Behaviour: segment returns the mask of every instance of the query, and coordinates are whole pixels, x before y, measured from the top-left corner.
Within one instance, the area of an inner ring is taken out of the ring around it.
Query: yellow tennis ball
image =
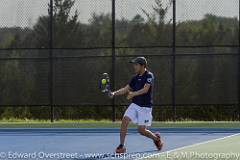
[[[107,81],[106,79],[102,79],[101,81],[102,85],[106,85]]]

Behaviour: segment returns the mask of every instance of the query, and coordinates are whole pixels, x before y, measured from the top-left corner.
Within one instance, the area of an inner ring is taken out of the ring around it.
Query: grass
[[[214,160],[218,159],[218,160],[222,159],[223,160],[235,160],[240,159],[240,152],[239,148],[240,144],[240,134],[235,134],[237,135],[234,135],[218,139],[204,142],[180,148],[170,151],[160,153],[151,155],[151,157],[147,156],[146,156],[144,160],[178,160],[176,159],[187,160]]]
[[[98,121],[94,120],[59,120],[52,123],[50,121],[38,120],[28,120],[13,119],[9,120],[1,120],[0,123],[0,128],[119,128],[121,123],[120,121],[114,122],[112,122],[108,120],[102,120]],[[173,121],[157,122],[156,121],[152,123],[152,127],[155,128],[239,128],[240,124],[240,122],[226,121],[183,121],[171,122]],[[137,126],[133,124],[130,124],[129,128],[133,128]]]

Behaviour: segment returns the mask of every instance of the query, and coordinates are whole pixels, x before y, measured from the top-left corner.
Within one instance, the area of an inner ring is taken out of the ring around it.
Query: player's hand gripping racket
[[[113,97],[112,93],[110,89],[110,79],[108,73],[103,73],[101,77],[100,84],[100,89],[102,93],[106,93],[108,96],[112,98]]]

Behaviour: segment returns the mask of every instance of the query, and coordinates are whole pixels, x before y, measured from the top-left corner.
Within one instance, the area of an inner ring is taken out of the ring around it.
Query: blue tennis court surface
[[[119,129],[0,129],[0,158],[5,159],[9,158],[21,159],[16,156],[29,156],[23,159],[88,159],[100,159],[101,155],[105,155],[105,158],[103,159],[114,159],[107,156],[106,155],[110,155],[114,152],[115,147],[119,144]],[[163,140],[165,144],[163,151],[167,151],[181,147],[198,143],[231,135],[238,133],[240,133],[240,129],[222,129],[188,128],[183,129],[177,128],[163,128],[159,129],[150,129],[153,131],[160,131]],[[152,141],[138,134],[135,129],[129,129],[126,141],[127,151],[128,154],[156,153],[155,147],[152,142]],[[127,159],[133,159],[132,157]]]

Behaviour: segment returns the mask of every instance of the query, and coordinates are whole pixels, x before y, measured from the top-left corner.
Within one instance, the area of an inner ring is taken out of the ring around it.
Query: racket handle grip
[[[114,97],[114,94],[110,91],[109,90],[108,95],[111,99],[112,98]]]

